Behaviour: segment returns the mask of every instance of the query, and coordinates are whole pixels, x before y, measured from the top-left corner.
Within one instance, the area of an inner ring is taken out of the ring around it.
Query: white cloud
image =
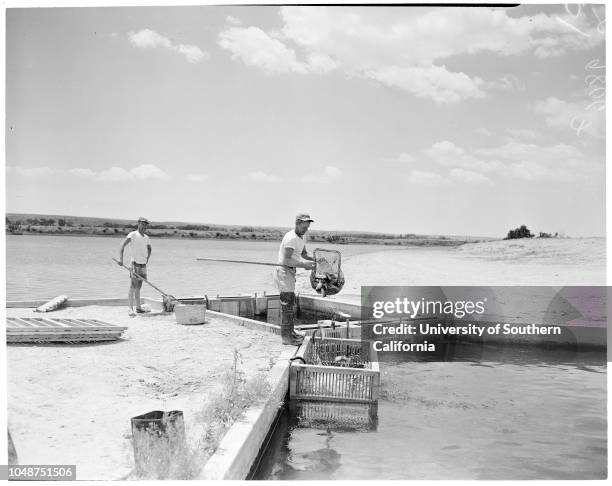
[[[231,25],[235,25],[236,26],[241,25],[241,23],[240,19],[237,18],[232,16],[227,16],[225,20],[227,21],[225,22]]]
[[[196,182],[200,182],[205,181],[209,179],[209,175],[199,174],[189,174],[185,176],[185,180]]]
[[[119,167],[112,167],[102,171],[98,175],[98,179],[102,181],[118,182],[123,181],[127,181],[134,180],[135,176],[131,172]]]
[[[506,91],[525,91],[526,87],[525,83],[519,78],[513,74],[509,74],[499,78],[495,81],[489,83],[488,87],[496,89],[500,89]]]
[[[279,74],[291,72],[306,73],[308,68],[305,63],[297,61],[296,52],[277,39],[275,39],[257,27],[240,28],[236,27],[230,27],[220,33],[218,42],[219,46],[231,52],[233,59],[240,59],[248,66],[258,67],[268,74]]]
[[[42,177],[52,175],[55,171],[48,167],[24,168],[17,166],[6,166],[6,173],[11,174],[28,177]]]
[[[135,47],[144,48],[152,48],[160,46],[168,48],[171,48],[172,43],[169,39],[150,29],[143,29],[137,32],[129,32],[128,37],[130,41]]]
[[[188,62],[193,63],[197,63],[204,59],[208,59],[210,57],[208,53],[203,52],[200,48],[194,45],[188,45],[180,44],[173,47],[173,51],[174,50],[185,57]]]
[[[450,176],[455,180],[459,182],[471,184],[493,184],[493,181],[488,177],[480,173],[459,168],[455,168],[450,171]]]
[[[487,89],[524,89],[524,83],[513,74],[492,81],[486,81],[468,73],[451,71],[443,62],[453,56],[490,52],[503,57],[531,52],[541,58],[559,55],[571,50],[583,50],[602,43],[604,36],[597,32],[597,22],[585,15],[576,21],[569,13],[510,16],[508,10],[496,8],[360,8],[288,7],[279,9],[283,25],[280,32],[265,31],[255,26],[237,28],[233,22],[219,34],[219,45],[231,52],[233,58],[271,74],[293,73],[306,74],[342,70],[347,76],[370,79],[440,103],[452,103],[485,96]],[[563,20],[575,22],[583,33],[567,27]]]
[[[407,163],[411,163],[415,161],[415,158],[411,155],[407,153],[403,152],[398,155],[398,156],[390,158],[385,158],[382,160],[388,162]]]
[[[493,133],[489,130],[483,127],[479,128],[478,127],[475,131],[477,134],[489,137],[493,135]]]
[[[157,180],[166,180],[170,177],[157,166],[150,164],[144,164],[137,167],[127,170],[123,168],[115,166],[102,171],[97,174],[96,178],[101,181],[112,181],[116,182],[127,181],[152,179]]]
[[[554,145],[542,145],[511,140],[501,146],[475,149],[469,151],[449,141],[443,141],[433,144],[431,148],[423,150],[424,155],[441,166],[451,168],[449,175],[452,180],[464,182],[494,184],[496,178],[513,178],[530,181],[550,181],[554,180],[567,182],[592,181],[602,176],[605,165],[603,161],[588,156],[575,146],[562,143]]]
[[[281,182],[283,180],[279,176],[266,174],[266,173],[262,171],[250,172],[247,177],[251,180],[256,182],[277,183]]]
[[[145,49],[150,48],[162,47],[173,51],[183,56],[189,63],[197,63],[210,57],[208,53],[201,50],[198,46],[183,44],[175,44],[168,38],[150,29],[143,29],[137,32],[129,32],[128,37],[131,43],[136,47]]]
[[[438,103],[449,103],[458,102],[467,98],[481,98],[485,96],[481,88],[483,82],[479,77],[471,78],[462,72],[456,73],[450,72],[443,66],[431,66],[404,67],[392,66],[366,71],[363,76],[382,82],[387,85],[400,88],[410,92],[419,97],[429,98]]]
[[[137,178],[142,180],[147,179],[155,179],[166,180],[170,177],[166,173],[156,166],[151,164],[144,164],[137,167],[131,169],[130,172]]]
[[[84,168],[73,168],[68,170],[68,173],[75,176],[85,178],[92,178],[96,176],[95,172],[90,169]]]
[[[443,166],[456,168],[459,167],[470,170],[492,171],[499,165],[499,161],[486,161],[474,156],[461,147],[457,146],[452,142],[448,141],[441,141],[433,144],[431,148],[423,150],[423,153],[436,162]]]
[[[342,175],[342,171],[338,168],[334,166],[326,166],[320,174],[303,176],[300,181],[304,183],[312,183],[327,184],[338,179]]]
[[[598,138],[603,138],[605,135],[605,99],[589,99],[578,102],[569,102],[553,97],[548,97],[547,99],[538,101],[533,104],[532,109],[535,113],[543,114],[545,118],[545,123],[550,127],[567,132],[572,132],[577,135],[586,134]]]
[[[534,140],[542,137],[540,134],[534,130],[528,129],[512,129],[508,128],[507,132],[511,137],[515,137],[530,140]]]
[[[445,178],[439,174],[431,172],[422,171],[416,170],[412,170],[406,178],[407,182],[411,184],[428,186],[433,187],[450,184],[450,181]]]

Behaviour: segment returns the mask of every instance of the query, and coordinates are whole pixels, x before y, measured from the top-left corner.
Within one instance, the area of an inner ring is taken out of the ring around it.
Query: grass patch
[[[145,467],[140,467],[137,473],[138,478],[187,480],[197,478],[201,470],[210,456],[215,452],[222,438],[233,423],[240,419],[249,407],[262,402],[270,395],[271,387],[265,373],[260,372],[248,379],[240,368],[242,361],[239,351],[234,349],[234,362],[232,368],[227,370],[221,380],[220,390],[210,395],[206,403],[196,417],[197,421],[203,425],[202,431],[195,444],[188,444],[183,433],[175,431],[167,437],[161,436],[153,437],[143,446],[143,442],[139,440],[140,462]]]

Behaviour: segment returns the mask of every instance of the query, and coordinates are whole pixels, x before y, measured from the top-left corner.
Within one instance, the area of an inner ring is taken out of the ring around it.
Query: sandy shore
[[[241,357],[239,368],[247,377],[270,369],[283,348],[278,336],[251,330],[211,317],[204,326],[178,326],[173,315],[129,318],[124,307],[91,307],[62,309],[46,316],[92,318],[127,327],[122,340],[103,344],[73,345],[11,345],[7,347],[8,370],[8,422],[21,464],[77,464],[77,479],[118,479],[129,476],[133,468],[133,452],[131,442],[130,418],[154,410],[183,410],[188,440],[195,442],[203,424],[198,422],[197,414],[204,406],[208,397],[217,389],[220,378],[233,366],[234,349],[238,349]],[[41,317],[31,309],[7,309],[7,316]]]
[[[330,298],[358,302],[361,286],[385,285],[389,286],[416,285],[430,286],[476,285],[491,286],[528,285],[533,286],[606,285],[606,269],[605,238],[594,238],[536,239],[508,240],[466,244],[455,248],[406,248],[352,256],[342,260],[346,283],[341,293]],[[298,276],[298,287],[305,292],[311,293],[307,274],[301,272]]]

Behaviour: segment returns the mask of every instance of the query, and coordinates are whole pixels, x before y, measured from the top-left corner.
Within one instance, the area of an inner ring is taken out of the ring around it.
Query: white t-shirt
[[[294,252],[293,254],[296,258],[300,259],[305,246],[305,240],[297,235],[293,229],[285,234],[280,245],[278,257],[278,263],[283,263],[284,257],[284,252],[285,248],[293,248]]]
[[[139,231],[137,230],[130,232],[127,236],[130,240],[130,245],[132,258],[132,262],[140,264],[146,264],[147,261],[148,251],[147,247],[150,245],[150,241],[148,235],[141,235]]]

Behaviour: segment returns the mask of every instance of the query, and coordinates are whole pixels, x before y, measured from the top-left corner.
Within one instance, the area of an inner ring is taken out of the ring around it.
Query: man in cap
[[[285,266],[276,268],[275,281],[280,292],[281,310],[281,333],[282,343],[288,345],[300,345],[303,339],[303,335],[297,333],[294,329],[294,312],[296,297],[295,293],[296,273],[296,268],[303,268],[309,270],[314,269],[314,258],[306,252],[304,236],[313,221],[308,214],[298,214],[295,219],[295,228],[285,234],[280,245],[278,256],[278,263]]]
[[[123,266],[123,255],[125,247],[129,244],[131,251],[131,283],[128,295],[128,299],[130,311],[130,315],[135,315],[134,310],[134,302],[135,304],[135,313],[143,313],[148,312],[141,307],[140,292],[142,285],[142,280],[135,275],[147,278],[146,267],[151,255],[152,250],[149,238],[146,232],[149,221],[143,217],[138,218],[138,226],[137,230],[130,232],[121,245],[118,264]]]

